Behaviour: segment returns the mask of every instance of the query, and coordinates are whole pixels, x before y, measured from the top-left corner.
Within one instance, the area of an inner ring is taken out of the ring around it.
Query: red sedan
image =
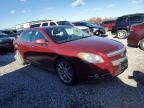
[[[32,62],[42,66],[45,68],[49,69],[51,71],[57,72],[60,79],[63,83],[71,85],[71,84],[75,84],[78,80],[79,79],[93,79],[100,78],[108,76],[116,76],[120,74],[126,70],[128,66],[128,62],[126,54],[126,49],[122,43],[112,40],[100,37],[92,37],[85,33],[75,28],[66,26],[57,26],[59,27],[37,28],[31,29],[24,32],[21,35],[14,43],[14,44],[16,51],[16,59],[19,63],[23,64],[26,63],[30,63]]]
[[[109,20],[111,21],[106,21],[102,22],[101,26],[105,27],[108,31],[112,31],[112,27],[115,25],[116,21],[114,20]]]
[[[140,24],[133,25],[131,28],[131,31],[129,35],[127,40],[128,44],[128,46],[136,47],[140,47],[140,49],[144,50],[144,23]]]

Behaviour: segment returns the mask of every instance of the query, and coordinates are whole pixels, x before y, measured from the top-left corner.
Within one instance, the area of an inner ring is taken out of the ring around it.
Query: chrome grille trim
[[[113,61],[112,62],[113,66],[116,66],[121,65],[119,64],[127,59],[127,56],[124,56],[126,57]]]
[[[112,57],[113,56],[118,55],[125,52],[127,50],[124,48],[121,49],[107,54],[108,57]]]

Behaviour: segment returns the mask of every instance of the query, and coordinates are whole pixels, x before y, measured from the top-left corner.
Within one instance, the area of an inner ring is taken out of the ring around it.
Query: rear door
[[[19,49],[22,55],[23,55],[25,59],[28,59],[28,55],[31,47],[31,41],[30,43],[31,39],[32,31],[27,31],[23,33],[20,39],[20,40],[17,45],[18,45],[18,51]]]
[[[38,30],[33,30],[32,39],[31,37],[32,45],[30,49],[30,57],[31,61],[32,61],[41,65],[44,66],[45,66],[49,68],[47,69],[52,69],[48,67],[51,67],[52,67],[52,63],[55,56],[55,54],[53,54],[53,51],[47,38],[45,35],[45,34]],[[42,39],[46,41],[48,43],[46,44],[37,44],[36,41],[37,40],[39,39]]]

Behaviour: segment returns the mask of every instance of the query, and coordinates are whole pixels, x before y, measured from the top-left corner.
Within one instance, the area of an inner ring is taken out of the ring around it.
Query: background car
[[[128,34],[130,31],[131,26],[135,24],[143,23],[144,21],[144,14],[130,14],[132,15],[127,15],[120,17],[116,20],[116,24],[115,25],[112,29],[112,34],[116,34],[116,37],[120,39],[122,39],[127,38]]]
[[[68,21],[57,21],[58,25],[63,25],[72,26],[77,28],[91,35],[92,35],[88,27],[80,26],[76,26],[70,22]]]
[[[36,22],[36,23],[31,25],[30,28],[41,27],[55,26],[64,25],[69,26],[73,26],[91,35],[90,31],[88,27],[79,26],[75,26],[71,23],[68,21],[59,21],[47,20],[49,21]]]
[[[14,47],[13,46],[13,38],[12,38],[8,35],[4,33],[2,33],[0,31],[0,53],[7,51],[7,52],[12,51],[13,51]]]
[[[52,26],[54,27],[42,28],[34,28],[26,31],[22,33],[22,34],[18,39],[14,41],[14,45],[16,50],[16,60],[21,64],[30,63],[32,62],[45,68],[46,68],[51,71],[57,72],[58,75],[60,79],[63,83],[71,85],[72,84],[76,83],[78,79],[92,79],[103,78],[109,76],[116,76],[120,74],[126,70],[128,66],[128,63],[126,53],[126,49],[123,44],[119,42],[105,38],[99,37],[92,37],[87,35],[87,34],[76,28],[68,26]]]
[[[128,37],[127,42],[128,42],[128,46],[139,47],[140,47],[140,49],[144,50],[144,23],[140,24],[136,24],[131,27],[131,32]]]
[[[105,31],[112,31],[113,26],[115,26],[115,24],[116,20],[110,20],[106,21],[103,21],[102,24],[99,24],[107,30]]]
[[[17,32],[16,30],[7,29],[5,30],[0,30],[0,32],[6,34],[13,40],[16,38]]]
[[[82,26],[87,27],[91,30],[89,31],[95,35],[105,34],[105,28],[101,26],[87,22],[81,21],[83,22],[74,22],[72,23],[76,26]]]

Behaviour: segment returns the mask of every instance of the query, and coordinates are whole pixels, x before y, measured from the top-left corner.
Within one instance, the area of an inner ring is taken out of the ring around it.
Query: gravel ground
[[[129,60],[129,67],[124,73],[113,79],[109,79],[98,81],[93,81],[81,82],[74,86],[67,86],[61,83],[56,75],[39,68],[30,65],[22,66],[16,63],[14,59],[14,54],[0,55],[0,108],[140,108],[144,107],[144,52],[139,49],[127,47]],[[108,38],[112,38],[118,40],[112,36],[108,33]],[[126,40],[119,40],[126,45]],[[134,77],[127,77],[132,76]]]

